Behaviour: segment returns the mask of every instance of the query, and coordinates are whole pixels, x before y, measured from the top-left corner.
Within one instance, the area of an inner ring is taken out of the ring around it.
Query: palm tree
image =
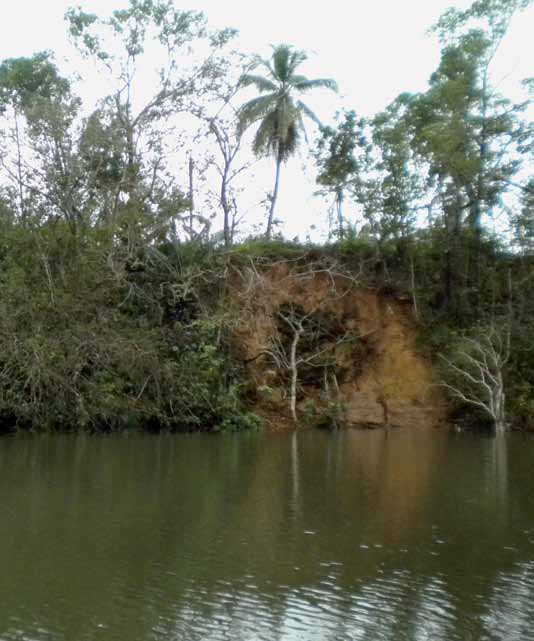
[[[303,93],[311,89],[322,87],[337,91],[337,85],[333,79],[310,79],[296,73],[296,68],[308,58],[304,52],[295,50],[290,45],[282,44],[273,48],[273,53],[270,60],[259,59],[259,64],[267,70],[266,76],[246,74],[241,78],[242,86],[254,86],[261,95],[247,102],[240,108],[239,115],[240,128],[243,130],[254,124],[260,122],[253,141],[253,151],[258,156],[270,154],[275,158],[276,164],[275,182],[270,205],[266,233],[266,239],[271,239],[274,213],[279,187],[280,170],[282,163],[286,161],[296,152],[302,131],[305,137],[303,115],[320,124],[316,115],[300,100],[294,98],[294,93]]]

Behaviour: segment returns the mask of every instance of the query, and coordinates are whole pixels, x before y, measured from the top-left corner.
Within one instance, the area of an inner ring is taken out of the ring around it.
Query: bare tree
[[[504,370],[510,355],[510,329],[508,324],[503,328],[498,328],[494,325],[479,330],[476,337],[463,337],[450,358],[441,354],[450,382],[441,383],[449,392],[451,396],[471,406],[478,408],[490,418],[497,433],[503,433],[506,429]]]
[[[340,301],[362,286],[364,269],[362,264],[358,273],[351,273],[335,259],[324,257],[318,260],[294,258],[272,260],[269,256],[249,260],[248,266],[232,265],[232,269],[242,282],[240,297],[242,314],[254,317],[260,311],[272,319],[274,327],[262,349],[244,362],[248,364],[264,356],[274,364],[276,372],[287,384],[290,411],[294,422],[298,423],[297,403],[299,392],[307,383],[315,387],[322,385],[321,398],[328,400],[339,400],[339,377],[344,366],[340,366],[338,349],[344,344],[353,344],[356,351],[360,348],[359,341],[374,333],[375,329],[362,334],[348,330],[340,315]],[[329,294],[312,305],[305,293],[319,285],[328,288]],[[281,280],[271,280],[266,276],[273,270],[283,272]],[[287,294],[281,298],[276,290],[282,285]]]
[[[255,160],[251,158],[243,158],[242,149],[243,132],[238,123],[238,111],[233,102],[240,87],[239,81],[243,74],[251,70],[255,63],[242,54],[232,51],[223,59],[217,59],[218,81],[211,95],[202,97],[198,100],[193,100],[189,110],[201,123],[201,127],[195,138],[195,144],[208,138],[214,142],[214,151],[209,150],[206,157],[204,172],[210,168],[215,170],[216,178],[214,182],[216,186],[214,190],[210,190],[210,196],[214,195],[217,206],[223,212],[223,236],[225,247],[229,247],[233,243],[236,227],[240,220],[236,201],[238,190],[236,184],[241,176],[250,169]]]
[[[274,360],[278,370],[289,373],[289,408],[295,424],[298,422],[297,407],[300,373],[303,368],[311,368],[323,370],[324,393],[330,399],[330,378],[335,389],[339,391],[336,369],[336,349],[341,345],[352,341],[359,337],[348,331],[337,332],[338,328],[330,327],[329,319],[325,319],[317,306],[308,311],[303,310],[300,306],[290,303],[280,307],[276,315],[287,331],[287,340],[283,342],[280,331],[272,340],[271,349],[267,350],[267,354]]]

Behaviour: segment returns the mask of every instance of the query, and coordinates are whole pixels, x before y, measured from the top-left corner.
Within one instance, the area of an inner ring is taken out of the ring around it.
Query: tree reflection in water
[[[13,438],[0,441],[0,506],[2,517],[0,532],[0,639],[116,640],[149,641],[164,639],[301,640],[455,640],[495,638],[524,639],[534,624],[530,602],[534,587],[534,537],[531,520],[533,441],[512,435],[499,439],[423,431],[353,432],[316,432],[218,437],[63,437]]]

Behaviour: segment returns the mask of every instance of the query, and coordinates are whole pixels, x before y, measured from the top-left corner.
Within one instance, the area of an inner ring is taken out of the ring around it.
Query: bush
[[[5,428],[37,430],[209,430],[221,425],[243,428],[251,419],[226,419],[243,415],[241,369],[231,362],[231,351],[223,339],[225,326],[212,313],[218,294],[216,273],[213,282],[205,282],[206,274],[197,262],[203,254],[201,248],[187,246],[194,256],[181,253],[178,266],[170,257],[156,249],[141,251],[133,263],[118,252],[112,261],[102,259],[105,253],[93,236],[87,237],[78,257],[73,252],[68,258],[57,253],[61,243],[51,234],[40,239],[42,255],[56,257],[46,265],[37,252],[12,252],[4,258],[0,307],[0,424]],[[195,278],[200,269],[205,279],[198,286]],[[210,298],[201,302],[205,289]]]
[[[224,418],[219,424],[215,426],[214,431],[221,432],[232,432],[253,431],[257,431],[261,425],[261,419],[256,415],[250,412],[244,412],[240,414],[233,414]]]

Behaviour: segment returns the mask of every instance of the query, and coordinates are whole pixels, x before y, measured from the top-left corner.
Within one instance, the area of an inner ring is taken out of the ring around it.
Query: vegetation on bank
[[[65,16],[74,45],[106,75],[114,90],[89,115],[48,52],[0,63],[0,429],[181,430],[241,430],[259,425],[250,401],[246,365],[233,336],[240,319],[239,305],[230,299],[230,266],[243,261],[260,269],[263,260],[338,261],[356,282],[409,302],[423,345],[442,373],[443,388],[449,393],[453,420],[505,427],[531,428],[534,411],[534,275],[533,254],[534,178],[531,172],[534,138],[529,97],[517,104],[498,94],[491,81],[491,65],[512,18],[531,2],[524,0],[476,0],[467,11],[449,10],[435,27],[443,45],[441,60],[424,93],[402,95],[371,120],[350,111],[340,114],[335,126],[320,127],[313,151],[320,194],[331,201],[331,240],[321,247],[286,241],[275,233],[279,170],[296,149],[304,117],[316,119],[308,107],[292,94],[335,85],[330,79],[309,80],[296,70],[307,58],[287,45],[274,47],[272,61],[249,59],[232,49],[234,30],[210,32],[203,14],[180,11],[164,0],[131,0],[129,8],[102,18],[73,8]],[[238,242],[242,221],[240,181],[253,162],[249,141],[255,154],[275,157],[276,187],[267,197],[267,236]],[[143,104],[137,92],[139,62],[152,42],[161,49],[157,88]],[[186,113],[199,125],[184,144],[179,117]],[[187,159],[186,187],[174,166],[176,158]],[[307,319],[291,317],[289,325],[299,339]],[[295,419],[299,382],[293,376],[290,394]],[[223,232],[211,234],[211,220],[220,213]],[[194,160],[190,151],[201,139],[214,144],[200,150]],[[255,86],[260,95],[245,101],[245,86]],[[338,408],[332,407],[330,424],[338,425]],[[212,187],[200,198],[203,183]],[[267,76],[254,73],[259,64]]]
[[[458,309],[451,310],[443,305],[443,255],[438,238],[422,238],[413,243],[409,256],[400,253],[394,243],[386,245],[379,259],[374,242],[355,237],[327,246],[300,245],[280,240],[246,242],[229,249],[196,242],[167,242],[140,250],[133,261],[118,252],[111,256],[103,250],[101,234],[89,233],[75,254],[66,244],[69,238],[57,224],[51,233],[41,236],[38,244],[15,226],[4,235],[0,329],[0,424],[3,429],[173,430],[180,431],[209,430],[233,431],[258,427],[244,358],[234,334],[242,320],[240,302],[230,288],[232,266],[255,265],[255,269],[278,263],[331,265],[333,259],[364,288],[371,288],[408,306],[422,341],[420,347],[442,369],[445,384],[484,399],[444,362],[466,365],[459,351],[469,338],[481,339],[481,331],[473,331],[481,317],[509,324],[491,325],[496,331],[509,330],[509,355],[501,371],[506,392],[507,421],[516,428],[532,428],[534,365],[532,354],[534,282],[531,262],[509,253],[494,241],[484,242],[482,277],[485,289],[462,288]],[[491,417],[483,407],[461,400],[451,406],[451,420],[468,424],[491,423]],[[321,424],[342,425],[342,410],[334,402],[301,418]],[[506,340],[505,333],[490,339]]]

